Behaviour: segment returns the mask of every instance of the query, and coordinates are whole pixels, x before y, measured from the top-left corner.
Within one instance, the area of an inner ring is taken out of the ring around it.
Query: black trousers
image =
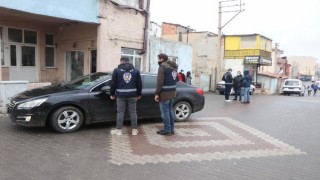
[[[232,85],[225,85],[226,88],[225,93],[225,100],[229,100],[230,93],[232,88]]]
[[[237,100],[238,95],[239,97],[239,101],[243,100],[242,99],[241,88],[240,87],[238,88],[234,88],[235,96],[235,98],[233,99]]]

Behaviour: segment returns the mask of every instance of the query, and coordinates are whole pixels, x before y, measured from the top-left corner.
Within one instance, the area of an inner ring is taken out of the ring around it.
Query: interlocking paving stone
[[[300,155],[306,153],[253,128],[228,117],[211,117],[207,118],[197,118],[197,121],[190,121],[175,124],[175,135],[169,136],[156,135],[156,131],[162,128],[162,123],[152,124],[144,124],[139,127],[139,132],[138,136],[131,136],[131,130],[125,127],[123,136],[110,135],[110,158],[109,162],[119,165],[126,164],[130,165],[151,163],[155,164],[160,163],[180,162],[221,160],[226,159],[235,159],[261,157],[291,155]]]

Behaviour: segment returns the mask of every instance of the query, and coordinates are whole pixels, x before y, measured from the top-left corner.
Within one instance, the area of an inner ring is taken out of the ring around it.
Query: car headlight
[[[49,98],[41,98],[43,99],[38,99],[26,102],[21,104],[16,107],[19,109],[28,109],[39,106]]]

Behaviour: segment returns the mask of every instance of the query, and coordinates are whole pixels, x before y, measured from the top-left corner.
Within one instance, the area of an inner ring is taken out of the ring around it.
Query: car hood
[[[39,88],[35,88],[35,89],[25,91],[18,94],[13,97],[12,100],[17,101],[15,102],[20,101],[28,99],[40,98],[44,96],[46,96],[46,97],[58,94],[65,93],[70,93],[74,91],[74,89],[71,89],[63,86],[59,86],[55,85],[56,86],[47,86]]]

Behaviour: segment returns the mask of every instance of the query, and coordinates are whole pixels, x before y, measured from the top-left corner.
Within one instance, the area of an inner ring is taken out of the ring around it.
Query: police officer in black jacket
[[[111,134],[122,135],[122,130],[126,105],[128,105],[129,114],[130,114],[131,123],[132,131],[132,135],[138,135],[137,123],[137,119],[136,106],[137,100],[141,98],[142,86],[140,71],[134,67],[130,62],[129,64],[129,59],[123,56],[120,60],[120,65],[114,69],[112,76],[112,81],[110,89],[110,99],[115,100],[116,98],[117,106],[117,118],[116,129],[111,130]]]
[[[222,80],[225,81],[225,100],[226,102],[230,102],[232,100],[229,100],[230,93],[231,93],[233,78],[231,72],[232,74],[232,70],[230,67],[228,70],[223,76]]]

